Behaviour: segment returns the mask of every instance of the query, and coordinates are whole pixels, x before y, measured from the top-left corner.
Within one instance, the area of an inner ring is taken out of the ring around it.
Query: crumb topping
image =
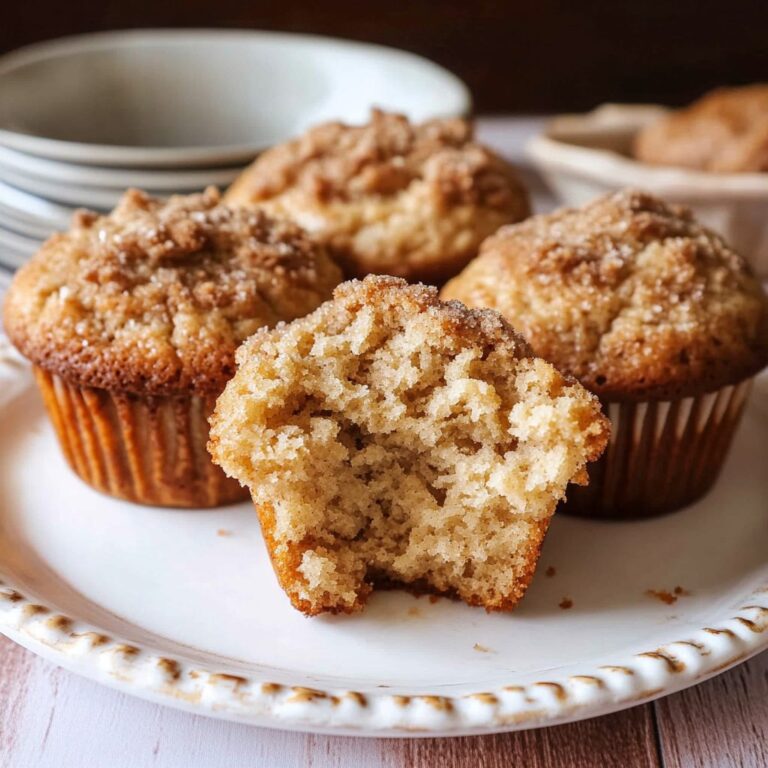
[[[231,186],[226,199],[241,204],[258,205],[274,213],[291,218],[309,230],[319,234],[332,246],[349,275],[362,276],[368,272],[395,274],[413,279],[427,279],[446,270],[454,274],[474,255],[481,240],[504,223],[515,222],[529,213],[527,197],[512,167],[492,151],[473,141],[471,125],[462,119],[443,119],[413,125],[404,116],[375,110],[367,125],[353,126],[335,122],[316,126],[298,138],[267,151]]]
[[[263,154],[257,161],[249,178],[248,190],[252,201],[266,200],[293,188],[300,188],[308,195],[325,202],[335,199],[349,201],[373,195],[386,196],[401,192],[417,179],[429,179],[447,206],[468,203],[503,208],[509,206],[514,190],[509,186],[510,167],[489,150],[473,142],[471,125],[463,119],[441,119],[413,125],[402,115],[374,110],[370,121],[358,127],[333,121],[314,127],[297,139],[280,145]]]
[[[712,390],[755,373],[768,362],[768,300],[744,260],[712,232],[697,223],[688,209],[667,204],[639,191],[625,191],[597,199],[580,209],[563,209],[501,230],[484,244],[479,258],[444,288],[444,297],[460,299],[469,305],[496,308],[525,336],[537,353],[577,378],[593,391],[611,399],[643,399]]]
[[[217,391],[234,371],[235,347],[258,328],[307,314],[329,296],[341,275],[324,251],[294,224],[274,220],[263,212],[225,207],[214,188],[201,194],[172,197],[165,202],[135,190],[128,191],[114,211],[105,217],[84,210],[75,216],[70,232],[53,236],[15,278],[5,307],[5,323],[12,340],[34,363],[81,384],[151,394],[167,394],[192,388],[201,392]]]

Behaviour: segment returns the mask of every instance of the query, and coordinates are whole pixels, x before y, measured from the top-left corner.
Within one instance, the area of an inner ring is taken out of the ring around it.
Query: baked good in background
[[[635,137],[634,152],[637,159],[650,164],[674,166],[723,173],[768,172],[768,83],[730,88],[719,88],[708,93],[689,106],[669,113],[644,127]]]
[[[529,347],[496,312],[469,310],[457,302],[440,303],[435,289],[383,275],[341,284],[330,301],[305,318],[256,333],[237,350],[238,370],[219,398],[211,422],[210,453],[226,472],[250,488],[279,582],[296,608],[307,614],[359,611],[373,588],[397,586],[451,596],[490,610],[511,610],[524,593],[532,577],[550,519],[569,482],[584,482],[586,463],[597,458],[606,444],[609,429],[596,398],[543,360],[532,357]]]
[[[246,169],[225,194],[227,203],[256,206],[272,214],[290,218],[327,243],[348,277],[361,277],[370,273],[392,275],[439,284],[459,272],[475,255],[482,240],[504,224],[518,221],[530,214],[528,197],[513,168],[498,155],[473,140],[471,124],[461,119],[441,119],[415,125],[400,115],[374,110],[369,123],[358,127],[332,122],[316,126],[298,138],[268,150]]]
[[[323,250],[293,223],[273,220],[263,212],[224,207],[215,188],[201,194],[157,200],[135,190],[128,191],[113,212],[105,216],[83,211],[77,215],[69,232],[52,236],[33,259],[18,271],[8,292],[3,321],[11,342],[34,364],[37,381],[66,458],[77,474],[94,488],[124,499],[150,504],[199,507],[212,506],[243,498],[244,490],[212,464],[206,450],[209,411],[235,366],[234,353],[239,343],[257,329],[309,313],[329,296],[342,275]]]
[[[501,230],[484,243],[480,256],[444,288],[442,297],[458,299],[470,306],[496,308],[526,339],[537,353],[599,395],[612,422],[612,442],[600,461],[590,467],[590,485],[570,492],[565,509],[573,513],[609,517],[643,516],[670,511],[700,498],[714,483],[739,420],[752,377],[768,363],[768,299],[743,258],[714,233],[699,225],[687,209],[667,204],[647,194],[631,190],[604,196],[578,209],[563,209]]]

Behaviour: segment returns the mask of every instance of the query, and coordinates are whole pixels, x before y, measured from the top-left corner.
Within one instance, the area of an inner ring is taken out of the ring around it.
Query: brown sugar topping
[[[298,138],[268,150],[246,169],[227,192],[226,201],[262,208],[275,215],[296,221],[327,244],[349,278],[370,274],[390,274],[416,281],[441,283],[459,272],[476,254],[482,240],[503,225],[523,219],[530,211],[527,195],[513,167],[495,153],[474,141],[470,124],[460,118],[412,124],[403,115],[374,111],[368,124],[356,126],[332,122],[315,127]]]
[[[509,178],[511,174],[508,166],[489,150],[473,142],[471,126],[462,119],[433,120],[422,124],[413,124],[401,115],[374,110],[370,122],[361,126],[351,126],[336,122],[319,125],[295,140],[275,147],[258,160],[254,173],[247,180],[251,201],[266,200],[298,186],[318,200],[327,201],[333,199],[350,200],[371,195],[392,195],[405,189],[416,179],[429,178],[447,205],[466,203],[480,203],[491,207],[506,208],[517,185],[510,189]]]
[[[444,289],[443,297],[459,299],[472,306],[486,306],[499,310],[531,344],[535,351],[607,399],[641,399],[695,394],[735,382],[760,370],[768,361],[768,300],[743,258],[730,249],[716,234],[698,224],[687,209],[670,205],[642,192],[626,191],[600,198],[580,209],[565,209],[504,228],[485,242],[479,257]]]
[[[307,314],[328,297],[342,276],[323,250],[294,224],[275,221],[263,212],[229,208],[221,204],[217,190],[209,189],[205,193],[159,200],[135,190],[128,191],[114,211],[106,216],[80,211],[74,218],[71,231],[49,238],[37,256],[16,275],[5,310],[5,323],[12,341],[35,363],[79,384],[147,394],[170,394],[192,389],[202,392],[217,391],[234,371],[234,351],[239,342],[259,328]]]

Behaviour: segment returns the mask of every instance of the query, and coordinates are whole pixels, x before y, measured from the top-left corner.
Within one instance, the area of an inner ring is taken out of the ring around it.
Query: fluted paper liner
[[[694,502],[710,489],[718,477],[740,419],[752,379],[704,395],[667,401],[604,403],[604,409],[611,422],[612,433],[609,444],[601,458],[588,467],[589,485],[585,487],[570,486],[561,510],[567,514],[608,519],[643,518],[670,512]]]
[[[209,429],[207,419],[215,403],[215,397],[186,396],[146,397],[71,384],[59,377],[36,367],[35,376],[63,452],[69,464],[81,479],[97,490],[116,497],[144,504],[185,507],[212,507],[248,498],[248,492],[213,464],[206,447]]]

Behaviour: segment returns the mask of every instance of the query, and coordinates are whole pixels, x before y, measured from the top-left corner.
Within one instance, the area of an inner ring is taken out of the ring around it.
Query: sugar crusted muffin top
[[[478,258],[442,291],[445,298],[457,298],[471,305],[498,309],[530,342],[535,352],[574,376],[593,391],[609,399],[630,400],[692,395],[713,390],[756,373],[768,362],[768,300],[743,258],[730,249],[717,235],[697,223],[688,209],[667,204],[647,194],[630,190],[603,197],[579,209],[564,209],[503,229],[486,241]]]
[[[649,163],[685,167],[708,171],[728,173],[751,172],[768,172],[768,84],[756,84],[749,86],[717,89],[705,95],[686,108],[676,110],[650,124],[640,131],[635,139],[634,152],[639,160]]]
[[[307,614],[357,611],[375,586],[403,586],[457,597],[490,610],[511,610],[530,581],[549,520],[569,481],[584,482],[586,462],[597,458],[607,441],[608,426],[596,398],[543,360],[531,356],[530,348],[498,313],[438,301],[436,290],[389,277],[372,276],[338,286],[333,299],[305,318],[256,333],[238,349],[238,370],[219,398],[211,422],[210,453],[226,472],[250,487],[278,578],[295,606]]]
[[[323,235],[335,250],[348,274],[360,276],[375,271],[422,279],[461,266],[471,257],[482,239],[504,223],[519,220],[529,213],[527,196],[512,167],[493,152],[473,140],[471,125],[462,119],[439,119],[416,125],[400,115],[374,110],[370,122],[357,127],[334,122],[316,126],[298,138],[267,151],[230,187],[226,200],[242,204],[260,205],[273,212],[293,218],[308,229]]]
[[[34,363],[79,384],[142,394],[173,394],[179,392],[217,392],[234,371],[234,353],[238,344],[257,329],[307,314],[329,296],[342,275],[323,249],[292,223],[273,220],[263,212],[225,207],[213,187],[200,194],[158,200],[130,189],[112,213],[103,217],[86,211],[76,213],[71,231],[51,237],[36,256],[16,274],[5,305],[4,322],[12,342]]]

